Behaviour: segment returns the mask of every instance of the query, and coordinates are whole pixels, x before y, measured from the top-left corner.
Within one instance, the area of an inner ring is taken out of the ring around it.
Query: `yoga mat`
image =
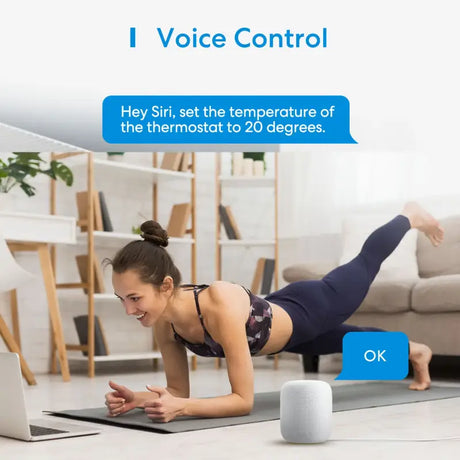
[[[108,417],[106,407],[48,412],[50,415],[123,427],[165,433],[175,433],[274,420],[279,419],[280,415],[279,403],[280,399],[279,392],[268,392],[255,395],[254,407],[250,415],[245,416],[218,418],[205,418],[183,417],[174,420],[168,423],[156,423],[147,418],[142,409],[136,409],[121,416],[115,417]],[[460,387],[446,387],[432,386],[428,391],[409,391],[407,382],[371,382],[346,385],[333,386],[333,412],[410,403],[433,400],[460,397]]]

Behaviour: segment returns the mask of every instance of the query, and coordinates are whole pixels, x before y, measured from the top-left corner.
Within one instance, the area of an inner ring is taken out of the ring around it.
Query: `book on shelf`
[[[191,153],[187,152],[185,153],[183,153],[181,158],[180,165],[178,170],[182,172],[186,172],[189,170],[190,166],[191,157]]]
[[[228,205],[224,207],[227,214],[231,226],[234,232],[236,240],[237,239],[242,239],[241,234],[236,223],[236,221],[233,214],[230,206]]]
[[[177,237],[181,238],[188,232],[187,227],[191,214],[191,203],[182,203],[178,204],[175,204],[172,208],[167,229],[168,236],[173,237]]]
[[[160,168],[175,171],[179,171],[181,164],[182,159],[183,157],[183,153],[173,152],[175,153],[164,153],[162,159],[162,160]]]
[[[241,239],[241,235],[237,226],[235,219],[231,210],[230,206],[225,206],[221,204],[219,206],[219,213],[222,226],[223,224],[228,239]]]
[[[253,278],[251,286],[251,291],[253,294],[257,294],[260,292],[260,288],[262,280],[263,272],[264,272],[265,258],[259,258],[257,261],[256,267]]]
[[[104,281],[102,271],[100,265],[96,256],[94,255],[93,261],[94,281],[94,293],[105,293]],[[85,255],[77,255],[76,260],[78,269],[82,283],[88,283],[88,255],[84,254]],[[87,294],[87,290],[88,289],[84,288],[84,293]]]
[[[102,220],[103,230],[109,232],[113,232],[113,227],[112,223],[105,198],[104,192],[100,191],[99,192],[99,198],[101,213]]]
[[[94,333],[94,356],[105,356],[109,354],[109,352],[102,324],[98,316],[95,316]],[[73,318],[80,344],[81,345],[88,345],[88,315],[82,315]],[[89,354],[85,351],[82,351],[83,355],[86,356]]]
[[[88,228],[88,192],[86,191],[76,192],[76,197],[78,213],[78,221],[77,223],[80,227],[82,232],[86,232]],[[94,229],[96,231],[103,231],[103,225],[101,209],[99,194],[97,191],[93,191],[92,203],[93,207]]]
[[[275,265],[275,260],[268,258],[259,258],[257,262],[251,287],[251,291],[255,294],[268,295],[271,291],[271,286],[273,281]]]
[[[265,259],[264,270],[263,274],[261,287],[260,294],[264,295],[268,295],[271,291],[271,286],[273,281],[275,266],[275,259]]]
[[[228,239],[236,239],[236,236],[231,225],[230,220],[226,211],[225,207],[221,204],[219,206],[219,214],[221,222],[225,230]]]

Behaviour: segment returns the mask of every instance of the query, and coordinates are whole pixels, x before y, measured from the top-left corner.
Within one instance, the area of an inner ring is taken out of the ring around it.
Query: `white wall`
[[[432,150],[382,150],[367,143],[367,150],[362,146],[282,146],[280,174],[280,225],[281,248],[280,253],[280,266],[285,267],[294,263],[338,260],[341,252],[340,234],[343,218],[350,213],[385,212],[398,213],[407,200],[416,200],[438,218],[456,214],[460,208],[460,188],[458,178],[460,167],[460,158],[454,145],[449,146],[446,139],[439,138],[439,148]],[[417,137],[433,141],[434,133],[425,133],[414,124],[414,130],[418,132]],[[408,140],[401,136],[401,146]]]

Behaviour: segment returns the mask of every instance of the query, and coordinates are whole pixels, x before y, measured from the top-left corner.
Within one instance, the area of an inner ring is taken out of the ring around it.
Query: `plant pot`
[[[262,161],[263,163],[263,175],[265,174],[266,170],[265,152],[243,152],[243,158],[246,159],[251,158],[255,161],[254,162],[258,161]],[[258,175],[260,174],[255,174]]]

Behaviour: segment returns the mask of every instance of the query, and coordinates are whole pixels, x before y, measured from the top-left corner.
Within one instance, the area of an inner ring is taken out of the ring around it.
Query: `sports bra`
[[[251,356],[255,355],[264,347],[270,336],[273,313],[269,302],[251,293],[249,290],[242,286],[249,295],[250,305],[250,310],[248,319],[246,323],[246,334]],[[209,287],[209,285],[203,284],[201,285],[181,285],[188,290],[193,289],[196,309],[199,319],[204,331],[204,343],[191,343],[187,341],[176,332],[172,323],[171,324],[175,340],[181,343],[191,351],[200,356],[215,357],[225,357],[224,351],[221,345],[214,340],[208,332],[205,327],[199,304],[198,296],[200,292]]]

